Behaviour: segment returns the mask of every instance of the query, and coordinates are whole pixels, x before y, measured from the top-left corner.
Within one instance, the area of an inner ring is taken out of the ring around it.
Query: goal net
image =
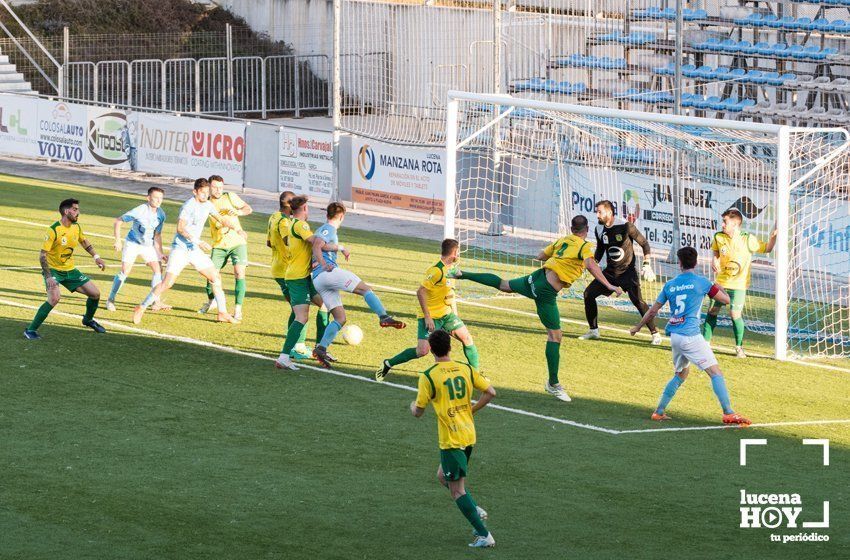
[[[592,225],[589,238],[592,242],[596,202],[611,200],[618,219],[632,221],[649,241],[657,282],[642,284],[644,298],[651,304],[664,282],[678,273],[674,252],[681,246],[694,246],[701,256],[697,271],[713,279],[711,244],[725,210],[736,207],[744,217],[742,229],[765,243],[777,228],[776,248],[769,254],[754,254],[744,317],[748,329],[775,338],[776,357],[850,357],[850,141],[844,129],[791,128],[775,125],[633,112],[470,93],[449,92],[446,133],[446,235],[460,240],[464,267],[512,277],[526,274],[541,264],[534,258],[546,244],[568,233],[571,217],[583,213]],[[587,274],[563,293],[563,298],[580,298],[591,275]],[[462,283],[463,297],[495,296],[471,283]],[[635,312],[627,298],[605,298],[599,302]],[[728,321],[728,307],[718,324]]]

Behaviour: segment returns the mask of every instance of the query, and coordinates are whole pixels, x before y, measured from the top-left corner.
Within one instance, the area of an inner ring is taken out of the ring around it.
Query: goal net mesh
[[[721,213],[735,207],[745,216],[742,229],[766,244],[777,220],[777,179],[779,135],[774,131],[746,130],[634,120],[618,116],[591,116],[564,106],[553,111],[461,100],[457,120],[455,234],[461,244],[464,267],[512,277],[527,274],[542,263],[534,259],[549,242],[568,234],[571,217],[583,213],[592,225],[588,240],[594,241],[595,205],[600,200],[612,201],[618,220],[632,221],[648,240],[658,281],[641,285],[646,302],[653,302],[664,282],[677,273],[675,250],[688,244],[700,252],[698,272],[712,278],[712,236],[721,229]],[[789,350],[800,356],[850,356],[848,278],[850,274],[847,134],[838,130],[794,129],[790,135],[790,168],[789,249],[790,253]],[[753,255],[744,318],[748,329],[766,335],[774,335],[776,271],[773,253]],[[461,283],[463,297],[493,297],[497,293],[472,283]],[[565,299],[580,299],[591,276],[587,273],[562,294]],[[636,311],[627,298],[602,298],[599,302],[626,311]],[[728,308],[721,315],[719,326],[729,325]],[[642,250],[635,245],[638,260]]]

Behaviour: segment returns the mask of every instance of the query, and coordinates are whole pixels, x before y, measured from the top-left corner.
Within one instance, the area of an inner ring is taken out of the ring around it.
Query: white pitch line
[[[143,334],[151,337],[175,341],[213,349],[229,353],[273,362],[277,358],[253,352],[249,352],[214,343],[183,336],[172,335],[126,325],[107,320],[98,320],[102,324],[114,328],[138,334]],[[583,429],[617,435],[619,431],[602,427],[549,416],[496,404],[491,404],[487,406],[494,409]],[[373,379],[336,370],[322,368],[306,364],[298,363],[299,370],[305,369],[378,385],[391,387],[411,392],[417,392],[416,388],[391,382],[383,382],[379,383]],[[22,303],[11,300],[0,299],[0,304],[31,310],[38,310],[37,306]],[[71,318],[78,318],[79,315],[54,310],[50,314]]]
[[[625,434],[686,431],[718,430],[729,429],[746,429],[736,425],[713,425],[709,426],[700,426],[669,428],[641,429],[633,430],[622,430],[618,431],[618,435]],[[850,418],[843,420],[822,420],[800,421],[794,421],[763,423],[754,423],[746,428],[776,427],[789,426],[817,425],[840,424],[850,424]]]
[[[463,299],[457,298],[458,303],[481,308],[530,317],[537,318],[535,313],[501,307]],[[850,369],[832,365],[795,359],[788,360],[788,361],[802,366],[841,372],[850,374]],[[408,295],[415,295],[415,291],[379,284],[371,284],[376,288],[386,291],[391,291]],[[9,222],[38,227],[43,227],[44,224],[29,221],[10,218],[0,216],[0,220]],[[628,330],[622,328],[600,325],[599,328],[605,330],[622,334],[630,334]],[[585,326],[586,322],[561,317],[560,321],[564,323]],[[772,356],[755,352],[748,352],[748,356],[759,358],[772,358]],[[249,261],[248,265],[264,268],[271,268],[268,264]],[[86,233],[90,236],[113,239],[110,235],[94,233]],[[732,353],[732,348],[723,346],[714,346],[718,350]],[[636,335],[645,338],[651,336],[641,331]],[[40,269],[40,267],[33,267],[33,269]],[[167,251],[168,247],[163,249]]]

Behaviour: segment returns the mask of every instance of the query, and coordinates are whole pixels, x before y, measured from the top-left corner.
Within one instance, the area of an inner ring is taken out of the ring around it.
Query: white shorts
[[[325,307],[329,310],[331,310],[342,305],[341,299],[339,293],[340,290],[352,293],[362,280],[357,275],[339,267],[337,267],[330,271],[321,272],[313,281],[314,287],[321,297]]]
[[[122,252],[122,263],[134,264],[139,255],[143,258],[145,263],[153,262],[158,260],[155,248],[152,246],[146,246],[130,241],[125,241]]]
[[[209,269],[214,267],[213,263],[210,257],[199,248],[188,250],[182,247],[173,247],[169,257],[166,270],[166,274],[170,273],[178,276],[189,263],[198,271]]]
[[[672,357],[675,371],[680,372],[690,364],[693,364],[702,370],[709,368],[718,364],[718,363],[708,342],[700,335],[685,336],[674,333],[670,335],[670,340],[672,351]]]

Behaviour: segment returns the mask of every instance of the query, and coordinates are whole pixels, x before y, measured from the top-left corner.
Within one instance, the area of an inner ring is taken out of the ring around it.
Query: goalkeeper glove
[[[641,275],[642,279],[649,282],[654,282],[656,279],[656,275],[652,269],[651,262],[647,259],[645,259],[642,266]]]

